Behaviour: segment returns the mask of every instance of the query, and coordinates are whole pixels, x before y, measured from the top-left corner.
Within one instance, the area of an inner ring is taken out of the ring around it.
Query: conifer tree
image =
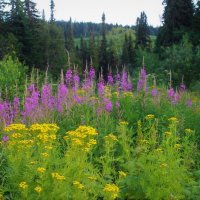
[[[105,79],[107,78],[108,70],[108,64],[107,51],[107,47],[106,32],[105,18],[105,14],[103,12],[102,19],[102,33],[101,37],[102,35],[101,42],[99,52],[99,64],[100,66],[98,67],[102,68],[103,72],[103,75]]]
[[[90,32],[89,43],[89,58],[91,63],[89,64],[93,65],[93,67],[97,68],[98,66],[98,59],[97,50],[97,46],[95,42],[94,33],[92,32]]]
[[[164,0],[163,2],[164,8],[163,21],[163,25],[160,29],[157,41],[157,46],[160,45],[168,46],[172,44],[177,43],[182,39],[183,35],[191,29],[193,16],[194,12],[194,8],[193,1],[191,0]]]
[[[136,46],[139,46],[144,48],[149,46],[150,39],[149,35],[149,31],[148,26],[147,17],[144,11],[142,12],[141,13],[140,17],[137,18],[136,25]]]
[[[55,21],[54,15],[55,9],[55,5],[54,0],[51,0],[50,3],[50,8],[51,12],[50,21],[53,22]]]

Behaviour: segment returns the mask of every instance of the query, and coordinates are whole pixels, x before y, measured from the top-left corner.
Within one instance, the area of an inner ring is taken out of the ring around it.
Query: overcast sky
[[[163,8],[162,1],[164,0],[54,0],[55,4],[55,16],[56,20],[69,20],[70,16],[73,19],[71,20],[81,22],[81,21],[88,22],[101,22],[101,18],[103,11],[106,16],[106,23],[116,23],[124,25],[135,25],[137,16],[140,16],[140,12],[144,10],[147,15],[149,25],[157,26],[161,25],[161,17],[163,12]],[[35,0],[37,7],[41,13],[43,8],[45,11],[46,18],[48,21],[50,14],[50,10],[49,8],[50,0]]]

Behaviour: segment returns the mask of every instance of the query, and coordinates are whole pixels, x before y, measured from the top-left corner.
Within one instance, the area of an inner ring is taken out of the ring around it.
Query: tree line
[[[36,2],[29,0],[0,0],[0,59],[7,55],[16,56],[22,62],[26,64],[30,68],[35,67],[44,71],[48,70],[55,77],[59,74],[60,70],[69,67],[78,66],[79,70],[84,70],[85,66],[93,65],[99,73],[102,71],[106,79],[109,70],[121,66],[125,66],[132,70],[141,65],[142,59],[144,57],[146,64],[150,69],[150,71],[159,73],[163,70],[172,70],[179,80],[181,72],[189,84],[191,81],[187,74],[194,74],[197,80],[199,70],[198,66],[200,37],[200,0],[195,3],[191,0],[163,0],[164,10],[162,19],[163,23],[159,29],[148,25],[148,20],[145,12],[141,12],[140,16],[136,19],[136,24],[132,26],[123,26],[116,24],[107,24],[105,14],[102,15],[102,23],[99,24],[90,22],[73,22],[71,18],[69,21],[56,21],[54,16],[55,4],[53,0],[49,1],[50,11],[50,19],[46,19],[44,10],[41,16],[36,8]],[[182,64],[182,57],[186,55],[188,59]],[[115,34],[108,34],[117,32],[116,37]]]

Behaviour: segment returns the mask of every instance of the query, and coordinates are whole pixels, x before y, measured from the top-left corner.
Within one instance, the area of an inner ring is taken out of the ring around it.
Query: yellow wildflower
[[[20,188],[22,189],[26,189],[28,186],[29,185],[25,182],[21,182],[19,185]]]
[[[126,177],[127,175],[125,172],[121,171],[118,172],[120,177]]]
[[[51,177],[57,180],[65,180],[65,177],[64,176],[59,174],[60,173],[55,172],[50,174],[53,176]]]
[[[42,190],[43,189],[39,186],[35,187],[34,190],[38,193],[40,193]]]
[[[127,122],[125,121],[121,121],[120,120],[119,125],[126,126],[130,123]]]
[[[45,149],[50,150],[54,148],[51,146],[45,146]]]
[[[172,134],[172,133],[168,131],[166,132],[165,133],[166,136],[171,136]]]
[[[194,131],[188,128],[189,129],[185,129],[185,133],[190,134],[194,132]]]
[[[150,120],[155,118],[156,117],[152,114],[148,114],[145,118],[146,120]]]
[[[40,168],[37,168],[37,172],[42,173],[43,173],[47,170],[46,169],[42,167],[38,167]]]
[[[73,184],[73,185],[79,189],[83,189],[84,187],[85,186],[78,181],[74,181]]]
[[[72,144],[78,146],[84,145],[83,144],[83,143],[80,139],[76,138],[73,138],[72,140]]]
[[[37,161],[31,161],[30,164],[33,165],[37,164]]]
[[[159,152],[163,152],[163,149],[162,148],[158,148],[154,151]]]
[[[168,121],[176,123],[178,122],[178,119],[176,117],[172,117],[168,119]]]
[[[116,136],[112,134],[109,134],[103,138],[107,141],[118,141],[117,137]]]
[[[179,150],[181,148],[181,144],[175,144],[174,147],[175,148]]]
[[[10,125],[4,128],[5,133],[6,132],[15,131],[24,131],[28,130],[24,124],[10,124]]]
[[[119,187],[114,184],[106,184],[104,188],[104,192],[110,193],[112,198],[115,199],[117,196],[118,198],[119,188]]]
[[[49,154],[45,152],[40,154],[44,157],[48,157],[49,155]]]
[[[91,180],[95,180],[93,181],[97,180],[97,178],[93,176],[88,176],[87,178]]]
[[[10,137],[17,139],[22,137],[22,134],[18,133],[14,133],[10,135],[12,136]]]

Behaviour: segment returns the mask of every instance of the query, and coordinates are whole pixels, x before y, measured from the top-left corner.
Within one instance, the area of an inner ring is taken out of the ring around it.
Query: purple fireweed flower
[[[192,107],[193,103],[191,99],[188,99],[186,103],[186,104],[188,107]]]
[[[153,90],[152,88],[151,95],[154,97],[158,96],[158,91],[155,87]]]
[[[137,90],[140,91],[143,89],[145,91],[147,91],[147,78],[146,71],[143,67],[140,71],[140,75],[137,86]]]
[[[2,141],[3,142],[5,142],[9,140],[8,136],[3,136]]]
[[[180,95],[177,93],[175,93],[173,99],[171,100],[174,105],[176,105],[180,99]]]
[[[42,107],[45,108],[49,109],[53,109],[52,98],[52,92],[51,85],[50,85],[46,84],[48,85],[43,85],[41,95],[41,99]]]
[[[31,96],[27,96],[25,99],[24,108],[24,117],[29,117],[31,118],[36,112],[39,106],[39,95],[40,95],[38,91],[34,90],[36,89],[34,87],[33,90],[30,95]]]
[[[175,94],[175,92],[173,88],[170,88],[167,92],[168,97],[171,99],[173,99]]]
[[[82,87],[84,90],[88,90],[92,85],[92,82],[90,78],[86,78],[83,83],[82,86]]]
[[[57,108],[58,112],[63,112],[64,108],[65,105],[66,107],[67,101],[68,91],[66,85],[64,84],[59,84],[58,89],[57,104]]]
[[[74,98],[75,102],[79,104],[81,104],[83,102],[83,98],[79,97],[76,93],[74,96]]]
[[[98,95],[101,96],[104,94],[104,85],[103,81],[101,81],[97,84],[98,90]]]
[[[113,107],[113,106],[111,101],[107,101],[105,105],[105,109],[107,112],[111,112]]]
[[[110,72],[107,78],[108,82],[109,85],[113,85],[114,84],[114,80],[112,74]]]
[[[72,70],[70,69],[68,69],[66,73],[66,78],[65,76],[66,80],[67,85],[70,85],[72,80]]]
[[[75,88],[78,88],[80,83],[80,76],[79,78],[78,74],[74,74],[73,79]]]
[[[121,79],[121,77],[119,73],[117,73],[116,76],[116,81],[120,81]]]
[[[120,103],[118,102],[116,102],[116,107],[119,108],[120,107]]]
[[[92,81],[95,77],[95,69],[92,67],[91,66],[89,73],[89,77]]]
[[[185,92],[186,88],[185,84],[183,83],[181,83],[180,88],[180,92]]]
[[[28,86],[28,90],[31,94],[35,89],[35,86],[36,85],[32,84]]]
[[[15,118],[18,114],[19,116],[20,110],[20,99],[18,97],[14,97],[13,104],[13,111],[12,109],[13,114],[13,118]]]

